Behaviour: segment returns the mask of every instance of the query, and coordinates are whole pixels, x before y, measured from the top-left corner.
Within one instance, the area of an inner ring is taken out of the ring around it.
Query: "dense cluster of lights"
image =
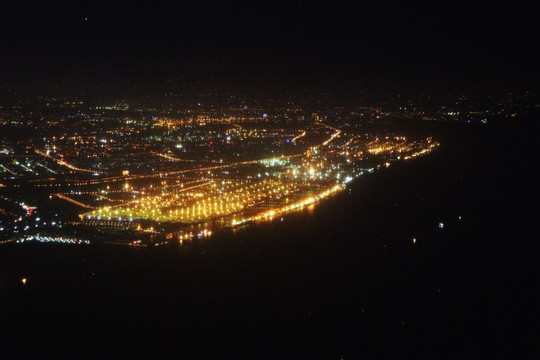
[[[144,191],[133,191],[133,198],[127,202],[103,195],[98,197],[118,204],[102,206],[80,216],[86,223],[96,225],[117,222],[129,223],[141,220],[148,220],[156,222],[194,224],[219,219],[232,226],[237,226],[248,222],[269,219],[277,215],[298,210],[315,203],[343,189],[345,185],[366,171],[371,172],[374,168],[364,169],[354,166],[354,161],[362,160],[365,154],[375,155],[390,154],[414,156],[425,154],[435,148],[439,144],[428,139],[426,143],[407,142],[406,137],[396,137],[363,141],[359,136],[351,135],[342,136],[341,130],[325,124],[317,123],[318,127],[330,130],[329,136],[318,145],[310,147],[304,152],[300,154],[189,169],[165,174],[173,180],[176,176],[189,174],[202,176],[198,179],[177,181],[174,185],[163,180],[152,192],[152,185]],[[139,225],[134,228],[140,231],[154,233],[154,227],[143,228]],[[294,140],[306,137],[306,131],[302,131]],[[182,235],[182,239],[193,238],[192,232]],[[173,161],[178,159],[157,153],[155,154]],[[241,172],[246,175],[233,177],[228,174]],[[123,191],[130,191],[130,185],[126,182]],[[73,199],[57,194],[66,200],[76,203]],[[387,166],[391,164],[387,161],[381,165]],[[126,181],[132,177],[125,176]]]
[[[147,219],[159,221],[194,223],[213,218],[226,216],[272,200],[279,200],[296,192],[299,188],[297,184],[264,179],[260,180],[253,180],[221,181],[218,185],[216,181],[205,182],[196,187],[183,188],[178,190],[174,189],[163,194],[142,197],[134,200],[125,205],[115,207],[107,206],[82,215],[83,220],[105,220],[132,221],[136,219]]]
[[[315,203],[343,189],[343,186],[339,185],[336,185],[331,188],[319,193],[315,196],[311,196],[301,201],[275,209],[261,213],[251,217],[244,218],[240,220],[233,219],[230,224],[233,226],[237,226],[251,221],[266,220],[271,219],[275,216],[289,212],[298,210]]]
[[[33,241],[44,243],[52,243],[73,244],[90,244],[90,240],[84,240],[73,238],[59,237],[55,237],[35,235],[27,236],[20,239],[16,240],[16,243],[32,242]]]
[[[108,129],[104,134],[64,136],[45,140],[45,152],[34,148],[33,159],[12,160],[16,167],[2,165],[1,171],[13,174],[13,170],[34,177],[29,183],[33,187],[56,188],[49,195],[50,199],[57,198],[87,210],[78,216],[86,226],[104,226],[116,229],[133,229],[153,235],[181,228],[183,233],[173,233],[180,240],[209,236],[210,230],[199,233],[187,230],[195,226],[237,226],[248,222],[270,219],[277,215],[302,209],[336,193],[357,177],[390,164],[394,161],[411,159],[428,153],[437,147],[438,143],[429,138],[424,141],[412,141],[400,136],[377,137],[367,134],[348,133],[338,127],[316,121],[301,127],[255,126],[244,123],[235,123],[237,117],[202,116],[195,113],[191,119],[153,118],[148,124],[154,128],[162,128],[164,132],[142,135],[144,131],[127,120],[118,133]],[[121,137],[138,136],[139,141],[133,144]],[[32,241],[52,242],[54,238],[36,237]],[[129,162],[123,163],[114,159],[114,151]],[[114,167],[94,159],[110,158]],[[54,179],[58,174],[60,178],[67,173],[73,174],[59,181]],[[47,173],[48,179],[38,177]],[[59,237],[57,242],[67,241]],[[199,124],[207,127],[201,130]],[[130,245],[137,246],[137,240]]]

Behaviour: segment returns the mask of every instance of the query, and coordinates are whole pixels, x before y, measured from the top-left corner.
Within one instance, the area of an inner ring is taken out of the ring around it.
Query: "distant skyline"
[[[423,2],[414,3],[390,1],[364,4],[321,2],[259,2],[153,3],[140,7],[101,2],[89,4],[72,4],[52,1],[45,4],[10,4],[2,16],[0,48],[0,75],[3,80],[28,81],[64,78],[103,84],[130,79],[145,81],[164,79],[181,79],[218,85],[275,87],[292,84],[308,87],[438,87],[491,88],[495,86],[535,90],[538,76],[539,35],[534,6],[512,2],[453,3],[445,5]]]

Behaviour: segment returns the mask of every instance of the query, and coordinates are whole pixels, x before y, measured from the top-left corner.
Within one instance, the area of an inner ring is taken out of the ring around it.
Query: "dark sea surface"
[[[538,356],[539,322],[539,239],[535,140],[537,136],[530,120],[507,125],[435,124],[421,125],[441,142],[440,150],[420,159],[398,163],[357,179],[348,189],[316,207],[242,229],[222,231],[211,237],[178,246],[137,249],[102,245],[74,246],[32,244],[11,244],[0,246],[0,358],[126,358],[137,354],[154,358],[293,358],[322,359],[395,358],[509,358]]]

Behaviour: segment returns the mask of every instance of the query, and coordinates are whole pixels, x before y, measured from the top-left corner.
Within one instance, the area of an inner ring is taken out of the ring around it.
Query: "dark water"
[[[425,158],[399,164],[358,179],[350,189],[308,211],[243,229],[234,233],[224,233],[177,248],[133,249],[100,246],[16,245],[0,246],[0,337],[2,358],[37,356],[78,358],[82,356],[123,358],[139,354],[163,358],[294,358],[355,359],[365,357],[417,358],[420,354],[433,358],[513,358],[518,349],[533,357],[539,333],[538,312],[538,208],[534,192],[536,188],[534,134],[528,122],[508,127],[495,125],[476,127],[462,125],[434,128],[442,144],[440,150]],[[29,278],[26,286],[20,283],[22,277]]]

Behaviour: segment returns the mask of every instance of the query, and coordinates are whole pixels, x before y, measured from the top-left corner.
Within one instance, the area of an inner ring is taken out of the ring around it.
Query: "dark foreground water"
[[[514,358],[518,352],[532,357],[537,353],[539,280],[538,209],[535,193],[535,135],[525,123],[513,126],[447,126],[435,129],[442,144],[440,150],[425,158],[397,164],[357,180],[350,189],[310,210],[231,233],[224,233],[180,247],[133,249],[106,246],[12,245],[0,247],[0,358],[65,358],[126,358],[134,354],[157,358],[289,358],[356,359],[366,357],[416,358],[422,355],[432,358]],[[26,286],[19,280],[28,278]]]

